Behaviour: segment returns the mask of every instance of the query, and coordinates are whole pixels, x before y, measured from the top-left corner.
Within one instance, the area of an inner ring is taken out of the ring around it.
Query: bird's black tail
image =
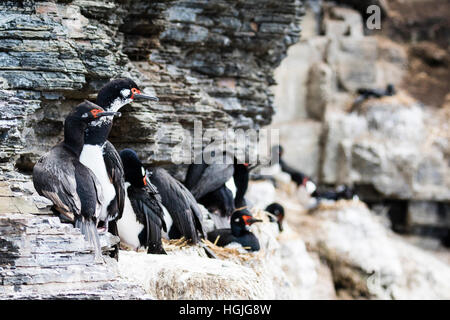
[[[167,254],[164,249],[162,245],[161,236],[161,226],[154,222],[150,222],[147,228],[149,230],[148,239],[148,249],[147,253],[152,254]]]
[[[81,216],[76,219],[75,223],[75,227],[79,228],[87,241],[93,245],[95,254],[95,261],[102,261],[102,253],[99,236],[97,231],[97,227],[95,222],[90,219],[86,219],[85,217]]]

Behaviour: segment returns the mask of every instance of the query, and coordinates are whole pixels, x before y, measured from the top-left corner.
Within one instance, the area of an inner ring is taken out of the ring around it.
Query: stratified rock
[[[62,224],[58,217],[36,216],[28,214],[10,214],[0,213],[0,299],[135,299],[148,298],[143,290],[137,284],[126,281],[119,276],[116,261],[104,255],[104,262],[95,262],[94,249],[86,240],[79,230],[67,224]],[[116,237],[101,236],[101,245],[105,250],[117,242]]]
[[[136,103],[123,110],[123,117],[117,120],[109,139],[120,148],[133,147],[147,165],[153,162],[173,163],[190,159],[191,147],[183,148],[188,133],[193,131],[194,121],[199,121],[204,129],[212,128],[220,133],[226,128],[258,128],[271,122],[273,94],[267,88],[273,83],[272,72],[284,56],[288,47],[299,39],[299,20],[302,13],[302,1],[296,0],[270,1],[206,0],[144,1],[28,1],[24,7],[16,1],[2,1],[0,13],[0,89],[9,90],[0,92],[0,104],[6,111],[0,113],[2,138],[0,142],[0,157],[3,167],[10,170],[15,166],[21,170],[30,171],[37,159],[61,138],[64,117],[73,107],[84,99],[94,99],[99,88],[113,77],[132,77],[144,91],[159,96],[159,103]]]

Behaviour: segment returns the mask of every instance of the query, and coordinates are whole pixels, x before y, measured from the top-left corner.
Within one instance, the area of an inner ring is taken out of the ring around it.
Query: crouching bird
[[[207,234],[208,240],[214,243],[219,246],[225,246],[233,242],[239,243],[246,249],[250,251],[258,251],[260,247],[259,241],[255,235],[250,231],[250,227],[253,223],[258,222],[262,222],[262,220],[254,218],[247,209],[242,209],[234,212],[231,217],[230,224],[231,228],[221,229],[217,229],[212,231]]]
[[[125,205],[121,219],[117,221],[117,227],[119,236],[122,242],[136,250],[142,247],[147,248],[147,253],[158,254],[167,254],[163,248],[161,238],[161,229],[167,232],[166,225],[164,219],[164,209],[161,201],[161,197],[156,188],[150,181],[147,176],[144,168],[135,151],[131,149],[124,149],[120,153],[125,175]]]
[[[64,140],[55,146],[38,160],[33,169],[33,183],[37,193],[53,201],[53,211],[66,220],[74,223],[75,227],[79,228],[86,239],[94,246],[96,261],[101,257],[101,248],[97,228],[98,219],[105,203],[101,185],[95,174],[87,167],[82,164],[79,159],[84,143],[84,133],[89,123],[102,117],[118,115],[118,112],[105,112],[101,107],[86,101],[77,106],[74,111],[67,116],[64,123]]]

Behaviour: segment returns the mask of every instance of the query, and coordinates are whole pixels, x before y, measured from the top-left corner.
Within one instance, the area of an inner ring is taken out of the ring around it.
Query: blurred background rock
[[[450,151],[449,108],[450,87],[449,50],[449,4],[444,1],[392,1],[308,1],[302,23],[302,36],[300,42],[289,48],[287,57],[275,71],[276,86],[272,86],[275,97],[274,103],[276,111],[271,127],[280,129],[280,139],[285,151],[285,159],[296,168],[311,176],[321,184],[333,186],[345,184],[354,186],[360,198],[380,213],[385,209],[397,231],[445,239],[449,232],[450,175],[449,158]],[[378,99],[369,99],[354,106],[360,88],[383,89],[389,84],[395,86],[396,94]],[[366,27],[367,7],[376,3],[381,9],[381,30],[370,30]]]

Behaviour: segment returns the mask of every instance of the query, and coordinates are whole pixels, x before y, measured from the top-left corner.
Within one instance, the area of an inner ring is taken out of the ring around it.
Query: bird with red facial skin
[[[232,215],[230,221],[230,228],[216,229],[207,234],[208,240],[222,247],[232,243],[239,243],[244,248],[249,251],[258,251],[260,248],[259,240],[250,230],[250,226],[254,223],[263,221],[259,219],[255,219],[247,209],[242,209],[240,210],[236,210]]]
[[[52,210],[62,218],[62,220],[74,223],[75,227],[79,228],[86,239],[93,245],[97,259],[101,258],[101,249],[97,229],[98,219],[105,205],[104,198],[100,182],[96,177],[95,173],[78,160],[84,144],[84,133],[88,125],[93,122],[98,121],[102,118],[117,115],[117,112],[106,112],[95,104],[85,101],[76,107],[74,111],[66,117],[64,125],[64,140],[55,146],[38,160],[33,169],[33,183],[38,194],[49,199],[53,202]]]
[[[103,117],[102,119],[90,123],[85,133],[85,143],[80,156],[80,162],[92,170],[100,182],[103,189],[106,205],[101,212],[99,217],[104,231],[110,231],[113,235],[118,235],[116,221],[122,217],[125,201],[125,192],[124,171],[121,159],[116,149],[107,139],[113,124],[113,117]],[[158,101],[158,98],[149,95],[143,94],[137,85],[133,80],[126,78],[111,80],[101,88],[97,96],[96,103],[106,111],[116,112],[126,105],[138,100]],[[119,246],[117,244],[111,256],[118,259]]]

